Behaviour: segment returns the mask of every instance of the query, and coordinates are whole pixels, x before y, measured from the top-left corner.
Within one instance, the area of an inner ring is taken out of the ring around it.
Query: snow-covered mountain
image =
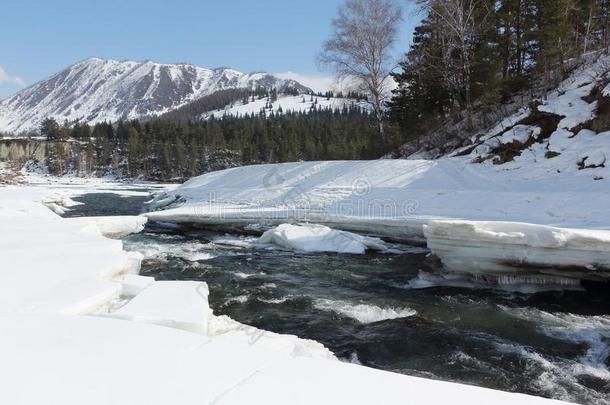
[[[79,120],[91,123],[108,120],[113,121],[123,118],[138,118],[162,114],[176,109],[202,97],[222,90],[242,88],[254,89],[261,87],[268,89],[275,88],[279,93],[289,89],[308,94],[312,90],[291,79],[282,79],[267,73],[246,74],[227,68],[209,69],[187,64],[161,64],[148,61],[142,62],[109,60],[97,58],[90,58],[73,65],[47,79],[37,83],[0,102],[0,131],[19,132],[36,129],[44,118],[52,117],[60,121],[66,120],[71,121]]]

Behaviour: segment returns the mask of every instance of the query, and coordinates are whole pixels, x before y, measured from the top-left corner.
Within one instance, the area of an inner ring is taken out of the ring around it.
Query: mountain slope
[[[60,121],[66,120],[70,121],[79,120],[88,122],[113,121],[123,118],[137,118],[162,114],[174,110],[199,98],[222,90],[239,88],[254,89],[261,87],[268,89],[274,88],[281,92],[289,90],[307,94],[310,89],[291,79],[281,79],[266,73],[245,74],[228,68],[209,69],[187,64],[162,64],[151,62],[118,61],[95,58],[90,58],[71,66],[46,80],[39,82],[0,102],[0,131],[19,132],[35,129],[46,117],[52,117]]]
[[[293,91],[286,93],[252,95],[250,90],[242,89],[228,89],[215,92],[210,95],[204,96],[162,115],[160,118],[176,121],[195,121],[203,119],[231,117],[239,118],[263,115],[267,117],[289,113],[309,113],[315,111],[333,110],[346,111],[356,109],[365,112],[371,112],[371,105],[365,99],[347,98],[340,94],[338,96],[330,95],[297,94]]]
[[[364,111],[370,111],[370,104],[364,101],[352,99],[332,97],[309,96],[297,95],[299,96],[285,95],[276,100],[266,97],[256,100],[250,100],[246,103],[238,102],[220,109],[209,111],[203,114],[203,118],[218,117],[227,116],[240,117],[263,112],[267,114],[280,114],[288,112],[303,113],[307,113],[313,110],[341,110],[345,108],[358,108]]]
[[[500,116],[489,126],[480,130],[475,129],[470,131],[466,128],[469,119],[484,122],[476,112],[459,122],[450,122],[439,130],[435,130],[423,135],[419,141],[405,144],[394,156],[415,160],[461,157],[476,165],[487,166],[498,172],[509,172],[516,176],[523,176],[530,179],[562,176],[567,173],[577,173],[584,181],[610,179],[610,56],[601,51],[589,54],[571,74],[554,89],[539,97],[522,99],[522,107],[504,115],[500,106],[490,113],[490,117]]]

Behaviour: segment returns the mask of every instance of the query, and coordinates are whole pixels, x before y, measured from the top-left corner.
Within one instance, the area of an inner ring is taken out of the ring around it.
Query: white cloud
[[[0,83],[11,83],[20,86],[25,86],[25,84],[24,80],[17,76],[12,76],[7,73],[3,68],[4,67],[0,66]]]

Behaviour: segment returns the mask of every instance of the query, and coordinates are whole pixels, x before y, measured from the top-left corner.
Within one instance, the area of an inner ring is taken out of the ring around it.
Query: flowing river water
[[[255,237],[214,232],[177,230],[150,224],[142,233],[124,238],[125,249],[143,253],[142,274],[161,280],[198,280],[207,282],[210,289],[210,304],[216,314],[229,316],[243,323],[279,333],[291,334],[321,342],[343,360],[395,372],[559,399],[585,404],[610,404],[610,288],[606,285],[587,286],[586,291],[504,291],[462,281],[451,282],[452,287],[430,275],[440,271],[436,262],[427,258],[427,252],[420,248],[396,245],[393,253],[358,255],[292,252],[258,244]],[[84,204],[75,207],[67,216],[132,215],[140,213],[147,198],[112,194],[88,194],[74,199]]]

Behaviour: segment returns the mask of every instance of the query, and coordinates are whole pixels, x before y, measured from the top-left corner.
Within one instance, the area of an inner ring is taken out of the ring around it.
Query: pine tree
[[[57,141],[62,141],[67,139],[69,134],[66,130],[59,125],[55,119],[51,118],[48,118],[43,121],[41,125],[40,130],[41,135],[47,137],[48,140]]]
[[[566,60],[571,56],[571,52],[575,47],[572,41],[571,18],[570,18],[576,7],[574,0],[538,0],[538,15],[537,15],[539,31],[537,36],[538,50],[536,61],[540,70],[544,75],[547,87],[549,89],[557,84],[557,80],[563,77],[554,78],[552,74],[556,71],[555,67],[559,65],[562,75],[566,75]]]

